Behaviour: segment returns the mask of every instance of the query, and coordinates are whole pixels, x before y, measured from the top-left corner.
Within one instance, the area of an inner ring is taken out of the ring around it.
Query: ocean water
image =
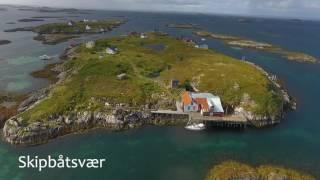
[[[174,179],[193,180],[198,180],[204,177],[209,167],[225,160],[238,160],[252,165],[267,164],[273,164],[301,170],[320,178],[320,130],[319,108],[320,96],[320,64],[307,64],[288,61],[276,55],[250,50],[229,47],[217,40],[209,40],[205,42],[211,48],[236,58],[244,56],[250,61],[260,65],[269,72],[275,74],[281,79],[291,95],[297,99],[298,107],[296,111],[288,113],[280,125],[271,128],[257,129],[248,129],[241,131],[212,129],[204,132],[190,132],[181,127],[148,127],[122,132],[110,132],[106,130],[93,130],[85,133],[70,135],[56,139],[47,144],[33,147],[14,147],[0,141],[0,179],[76,179],[110,179],[114,180],[135,179],[145,179],[168,180]],[[56,19],[48,19],[44,22],[19,23],[12,25],[5,24],[18,19],[35,16],[63,16],[68,15],[63,13],[42,13],[19,11],[10,7],[8,11],[0,12],[0,39],[12,40],[12,44],[0,47],[0,90],[21,93],[29,92],[48,85],[46,80],[32,78],[28,73],[40,69],[48,63],[39,60],[38,56],[44,54],[52,55],[59,54],[70,43],[74,41],[80,42],[101,37],[115,36],[134,31],[143,31],[161,30],[178,37],[185,36],[191,37],[200,42],[200,38],[192,35],[191,30],[175,29],[167,28],[165,24],[174,23],[194,23],[209,31],[237,35],[275,44],[290,50],[305,52],[320,58],[320,22],[256,18],[251,18],[244,22],[239,21],[240,17],[178,14],[143,13],[129,12],[94,11],[90,14],[79,14],[80,17],[72,19],[84,19],[127,18],[129,22],[112,32],[97,36],[84,37],[65,43],[53,46],[44,45],[32,39],[35,34],[28,32],[4,33],[3,30],[15,27],[20,27],[62,20]],[[100,169],[46,169],[40,173],[34,169],[18,169],[18,155],[37,155],[43,157],[50,155],[56,156],[60,154],[74,158],[107,158],[106,167]]]

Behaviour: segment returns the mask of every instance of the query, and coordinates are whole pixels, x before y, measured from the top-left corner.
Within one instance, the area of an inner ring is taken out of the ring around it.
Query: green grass
[[[102,108],[106,102],[113,104],[122,103],[128,104],[131,106],[142,106],[146,104],[156,104],[164,99],[175,99],[179,98],[179,90],[172,90],[167,87],[171,79],[177,79],[181,82],[188,82],[195,83],[197,88],[204,92],[210,92],[215,94],[221,96],[224,105],[233,106],[238,106],[245,93],[249,95],[250,103],[244,104],[245,108],[261,115],[274,114],[278,114],[281,104],[280,96],[275,93],[269,80],[258,70],[254,67],[250,65],[219,53],[209,50],[203,50],[192,47],[179,40],[166,36],[155,33],[149,33],[147,39],[141,39],[135,36],[98,40],[94,49],[87,49],[82,45],[77,51],[77,58],[70,60],[65,63],[65,67],[72,70],[72,75],[62,84],[53,89],[49,98],[23,114],[24,119],[32,121],[45,121],[51,114],[62,114],[74,111],[91,110],[96,110]],[[119,48],[119,53],[115,55],[104,55],[103,59],[98,58],[109,44]],[[144,46],[148,44],[164,44],[166,48],[161,51],[155,51]],[[129,79],[123,80],[117,80],[117,75],[122,73],[127,73]],[[239,88],[234,88],[237,83]]]

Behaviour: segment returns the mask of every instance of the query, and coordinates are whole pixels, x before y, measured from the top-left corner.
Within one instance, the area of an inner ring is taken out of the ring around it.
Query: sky
[[[163,11],[199,13],[218,14],[246,15],[253,16],[265,16],[282,17],[295,18],[320,19],[320,0],[52,0],[0,0],[0,4],[16,4],[29,5],[44,6],[61,7],[84,8],[96,9],[119,10],[148,11]]]

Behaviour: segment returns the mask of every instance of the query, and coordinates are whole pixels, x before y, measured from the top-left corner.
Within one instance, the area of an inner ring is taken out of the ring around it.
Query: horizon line
[[[127,12],[131,12],[152,13],[159,13],[163,14],[167,13],[176,14],[182,14],[197,15],[201,14],[202,15],[226,16],[233,17],[256,18],[272,19],[283,20],[293,20],[314,21],[320,21],[320,18],[303,17],[279,16],[268,15],[256,14],[247,14],[227,13],[217,12],[213,13],[205,12],[194,12],[186,11],[160,10],[156,10],[150,11],[152,10],[134,9],[131,10],[127,9],[115,9],[109,8],[111,9],[103,8],[87,8],[79,7],[59,6],[34,5],[22,4],[1,4],[0,2],[0,6],[5,6],[20,7],[18,6],[36,8],[41,8],[72,9],[82,10],[97,11],[110,11]]]

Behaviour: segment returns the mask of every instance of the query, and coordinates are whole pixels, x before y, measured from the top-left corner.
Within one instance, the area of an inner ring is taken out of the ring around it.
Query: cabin
[[[182,108],[184,112],[198,112],[199,108],[198,104],[192,99],[191,92],[187,91],[185,91],[182,95],[182,104],[183,108]]]
[[[179,87],[179,82],[180,84],[179,80],[173,79],[170,81],[170,88],[174,89]]]
[[[117,54],[118,50],[116,47],[107,47],[106,49],[106,53],[110,55],[114,55]]]
[[[91,30],[91,27],[88,25],[87,24],[85,28],[87,31]]]
[[[86,43],[86,47],[87,49],[91,49],[95,46],[95,42],[94,41],[90,41]]]
[[[186,91],[182,94],[182,101],[183,111],[186,112],[199,112],[204,116],[223,116],[224,114],[224,109],[223,109],[220,97],[214,95],[210,93],[198,93]]]
[[[73,21],[69,21],[67,24],[69,25],[67,26],[73,26],[74,24],[74,22]]]
[[[194,44],[195,42],[190,38],[183,38],[182,40],[184,41],[182,42]]]
[[[141,39],[145,39],[148,38],[146,34],[145,33],[141,33],[140,36]]]
[[[203,49],[209,49],[209,46],[206,44],[202,44],[200,45],[195,45],[196,48]]]
[[[122,74],[117,75],[117,79],[120,80],[124,80],[128,78],[127,74],[126,73],[122,73]]]
[[[130,32],[129,35],[132,36],[138,36],[140,34],[138,32],[132,31],[134,32]]]

